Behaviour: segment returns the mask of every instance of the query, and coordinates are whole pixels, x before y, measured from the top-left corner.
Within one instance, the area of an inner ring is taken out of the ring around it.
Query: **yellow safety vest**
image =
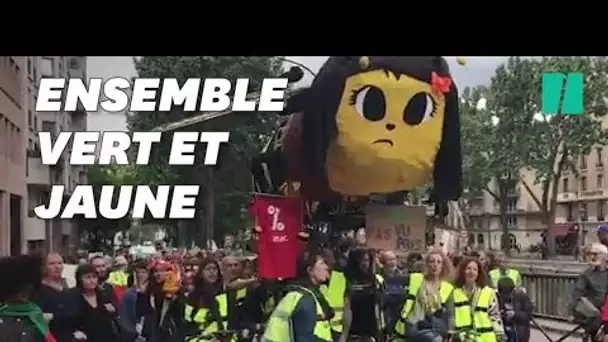
[[[245,288],[238,289],[236,292],[236,298],[237,300],[241,300],[245,298],[247,295],[247,287],[243,287]]]
[[[106,282],[111,285],[114,286],[119,286],[126,287],[128,284],[128,273],[122,270],[118,270],[110,273],[109,274]]]
[[[336,314],[333,317],[330,322],[333,331],[340,333],[343,331],[342,320],[344,311],[346,286],[347,282],[344,273],[337,271],[332,271],[331,274],[328,285],[323,285],[320,287],[320,291],[324,296]]]
[[[454,320],[455,326],[460,335],[461,340],[465,341],[486,342],[497,342],[497,338],[492,321],[488,312],[493,296],[495,296],[495,290],[488,286],[481,289],[477,298],[477,303],[471,304],[465,291],[460,288],[454,290],[455,314]]]
[[[275,297],[271,295],[261,306],[262,311],[265,321],[270,316],[276,307],[276,302]]]
[[[224,293],[214,297],[217,303],[222,325],[221,329],[216,321],[212,320],[210,313],[208,308],[200,308],[193,314],[195,308],[190,305],[186,305],[184,311],[184,318],[187,323],[192,323],[198,325],[199,334],[206,335],[227,329],[228,321],[228,304],[227,295]],[[186,336],[185,341],[188,342],[201,342],[205,341],[196,336]]]
[[[515,286],[521,286],[521,276],[519,271],[515,269],[510,268],[506,269],[501,269],[497,268],[490,271],[489,274],[492,285],[492,287],[497,288],[499,280],[504,277],[507,277],[513,280]]]
[[[405,336],[406,325],[405,324],[406,320],[411,313],[419,291],[424,281],[424,275],[421,273],[412,273],[410,276],[408,288],[408,292],[405,304],[402,309],[400,316],[396,322],[394,329],[396,334],[402,337]],[[449,299],[454,289],[453,285],[443,280],[440,287],[440,294],[441,304],[445,305]]]
[[[318,299],[312,291],[306,288],[297,286],[297,290],[289,292],[279,303],[277,307],[273,312],[269,319],[263,336],[262,341],[267,342],[294,342],[291,325],[298,323],[291,321],[292,314],[300,300],[306,293],[312,295],[316,303],[316,307],[317,321],[314,327],[314,335],[320,340],[329,342],[333,341],[332,336],[330,323],[325,314]]]

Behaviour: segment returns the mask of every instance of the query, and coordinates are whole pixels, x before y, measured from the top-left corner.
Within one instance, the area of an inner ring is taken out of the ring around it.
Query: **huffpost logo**
[[[583,73],[543,73],[542,78],[542,101],[541,110],[544,115],[554,115],[558,113],[565,115],[578,115],[583,114],[584,110],[583,101]]]

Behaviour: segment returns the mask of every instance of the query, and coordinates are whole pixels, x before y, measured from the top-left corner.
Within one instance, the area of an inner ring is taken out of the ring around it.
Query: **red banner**
[[[255,217],[256,224],[260,229],[258,245],[258,277],[271,279],[282,278],[293,278],[296,274],[296,263],[300,250],[300,243],[298,239],[298,234],[301,230],[303,217],[303,206],[300,198],[285,197],[265,195],[256,195],[250,210]]]

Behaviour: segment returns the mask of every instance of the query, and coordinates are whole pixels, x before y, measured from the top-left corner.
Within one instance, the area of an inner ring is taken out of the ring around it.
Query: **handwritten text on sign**
[[[398,205],[371,205],[366,208],[366,226],[367,244],[370,248],[387,250],[412,252],[413,251],[420,252],[424,250],[425,244],[426,210],[422,207],[417,207]]]

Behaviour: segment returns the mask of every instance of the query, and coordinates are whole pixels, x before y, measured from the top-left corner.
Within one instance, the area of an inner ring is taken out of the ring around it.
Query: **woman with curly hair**
[[[482,263],[478,258],[468,257],[461,261],[458,268],[456,278],[454,282],[454,296],[455,306],[454,319],[456,326],[461,327],[461,339],[466,341],[489,342],[501,341],[504,336],[504,330],[498,301],[495,290],[487,284],[488,278]]]

